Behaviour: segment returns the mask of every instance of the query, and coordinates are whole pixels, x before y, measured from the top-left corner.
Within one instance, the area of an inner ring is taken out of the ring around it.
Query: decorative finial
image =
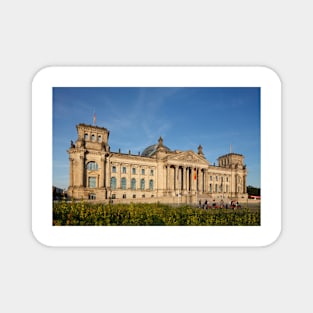
[[[198,153],[199,155],[203,155],[203,149],[202,151],[203,147],[202,148],[201,143],[198,148]]]
[[[159,146],[163,146],[163,137],[162,139],[161,135],[158,141]]]

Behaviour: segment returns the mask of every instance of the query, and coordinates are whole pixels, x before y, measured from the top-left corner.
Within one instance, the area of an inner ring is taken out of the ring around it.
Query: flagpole
[[[96,114],[94,109],[93,118],[93,126],[97,125],[96,124]]]

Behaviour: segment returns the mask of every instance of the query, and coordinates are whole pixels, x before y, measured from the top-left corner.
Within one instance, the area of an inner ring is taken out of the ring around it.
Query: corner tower
[[[244,163],[244,156],[241,154],[233,153],[229,153],[218,158],[218,166],[222,168],[230,169],[230,191],[231,197],[238,199],[239,194],[243,198],[247,198],[247,185],[246,187],[247,169]]]
[[[106,164],[106,160],[110,150],[108,142],[109,135],[109,131],[105,128],[83,124],[79,124],[76,126],[77,132],[77,139],[74,144],[72,140],[70,147],[67,151],[69,155],[70,165],[70,171],[68,193],[70,197],[77,199],[85,198],[93,199],[97,197],[98,199],[105,198],[106,192],[105,170]]]
[[[76,126],[78,137],[76,141],[76,147],[79,148],[83,147],[83,148],[102,151],[109,151],[108,139],[109,137],[109,131],[105,128],[94,126],[84,124],[80,124]]]

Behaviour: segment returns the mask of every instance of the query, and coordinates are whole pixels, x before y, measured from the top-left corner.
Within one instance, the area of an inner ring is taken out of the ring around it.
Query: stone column
[[[202,194],[203,190],[203,170],[202,167],[199,171],[200,175],[199,179],[200,177],[199,190]]]
[[[132,167],[130,164],[128,169],[128,167],[126,167],[126,171],[128,171],[127,187],[125,188],[130,189],[131,189],[131,182],[132,176],[131,178]]]
[[[200,169],[198,168],[196,168],[196,174],[195,187],[197,192],[200,191],[200,178],[201,174],[200,173]]]
[[[110,184],[111,172],[110,160],[108,157],[106,160],[106,170],[105,168],[106,173],[105,177],[106,185],[107,188],[110,188]]]
[[[207,169],[203,169],[203,174],[204,178],[203,180],[204,186],[203,191],[206,192],[208,191],[208,171]]]
[[[116,181],[117,185],[116,187],[117,191],[119,189],[121,189],[121,166],[120,162],[117,166],[116,164]]]
[[[70,169],[69,176],[70,174],[69,181],[69,187],[72,187],[73,185],[73,160],[74,162],[73,158],[69,158],[70,162]]]
[[[100,163],[101,168],[100,173],[100,178],[99,185],[97,185],[101,188],[105,187],[104,186],[104,172],[105,160],[102,156],[100,160],[101,165]]]
[[[174,179],[174,188],[176,192],[178,191],[179,187],[178,179],[179,181],[178,173],[179,167],[177,166],[175,166],[175,171],[174,176],[175,174]]]
[[[190,170],[190,191],[194,191],[195,187],[194,189],[194,167],[191,167]]]
[[[178,167],[179,183],[179,188],[178,188],[181,192],[183,189],[183,176],[182,178],[183,169],[182,167]]]
[[[186,167],[186,191],[189,192],[190,188],[190,168],[188,167]]]
[[[85,185],[84,180],[85,174],[84,176],[85,172],[84,174],[85,171],[84,166],[84,156],[80,156],[80,175],[81,173],[80,177],[79,186],[83,186]]]

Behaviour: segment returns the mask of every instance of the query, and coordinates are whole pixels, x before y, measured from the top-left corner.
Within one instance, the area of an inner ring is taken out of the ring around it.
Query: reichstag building
[[[221,199],[225,198],[242,200],[247,198],[246,184],[247,172],[243,155],[235,153],[229,153],[219,157],[217,165],[212,165],[205,157],[200,144],[197,153],[191,150],[185,151],[172,150],[163,144],[163,139],[160,137],[157,143],[148,147],[140,154],[135,155],[131,153],[112,152],[108,142],[110,133],[106,128],[79,123],[76,127],[78,137],[75,143],[71,142],[71,146],[67,151],[69,155],[70,169],[68,196],[74,199],[107,200],[111,199],[116,202],[149,202],[182,203],[195,203],[202,199]]]

